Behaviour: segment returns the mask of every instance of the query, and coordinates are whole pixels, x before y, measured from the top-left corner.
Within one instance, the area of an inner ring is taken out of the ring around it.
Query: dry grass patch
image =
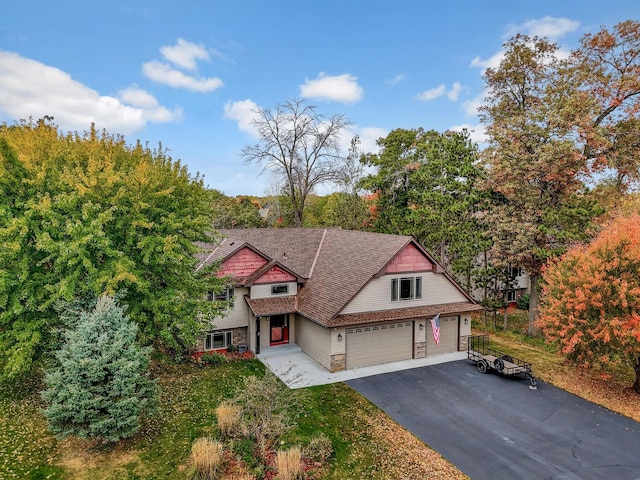
[[[198,439],[193,443],[191,451],[191,458],[195,466],[196,472],[195,478],[206,480],[216,480],[220,478],[223,471],[224,455],[224,450],[222,444],[209,438],[202,437]]]
[[[224,438],[229,438],[238,431],[239,427],[241,409],[237,406],[225,401],[220,404],[215,410],[216,414],[218,428],[223,439]]]
[[[75,438],[69,438],[61,443],[62,454],[59,464],[69,474],[69,478],[79,479],[104,480],[119,476],[126,476],[126,467],[135,463],[137,473],[142,475],[146,472],[138,471],[143,467],[140,463],[139,454],[136,450],[127,450],[124,443],[113,445],[109,451],[100,450],[100,442],[96,440],[83,440]]]
[[[297,447],[292,447],[286,450],[278,451],[276,454],[276,466],[278,473],[278,480],[295,480],[301,478],[303,469],[301,448]]]
[[[371,448],[377,450],[376,463],[375,467],[381,478],[399,480],[469,480],[467,476],[419,439],[406,430],[383,412],[379,411],[372,415],[362,415],[362,421],[366,422],[372,437]]]

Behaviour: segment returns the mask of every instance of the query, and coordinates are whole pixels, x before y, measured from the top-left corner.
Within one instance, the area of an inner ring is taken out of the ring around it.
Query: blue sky
[[[0,17],[0,122],[12,123],[19,119],[52,115],[62,131],[86,131],[92,122],[111,133],[123,134],[130,144],[139,139],[155,147],[160,141],[174,159],[180,159],[192,174],[201,173],[209,186],[229,195],[270,193],[270,178],[254,166],[245,166],[240,156],[241,148],[257,141],[250,122],[257,107],[273,107],[292,98],[304,97],[324,115],[344,114],[353,124],[343,140],[346,147],[353,133],[360,135],[364,151],[377,151],[375,140],[396,128],[455,129],[468,128],[476,140],[483,140],[476,110],[483,98],[483,69],[499,62],[502,44],[515,33],[547,36],[567,50],[577,47],[579,37],[627,19],[639,19],[640,7],[636,0],[474,1],[440,2],[412,0],[324,0],[234,0],[218,1],[112,0],[101,2],[72,0],[56,2],[23,0],[4,3]]]

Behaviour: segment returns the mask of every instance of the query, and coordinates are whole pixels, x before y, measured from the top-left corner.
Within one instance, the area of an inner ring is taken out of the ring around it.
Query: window
[[[516,291],[514,290],[508,290],[507,293],[507,300],[508,302],[512,302],[516,301]]]
[[[273,285],[271,291],[272,295],[281,295],[288,294],[289,289],[287,288],[290,287],[286,284],[282,284],[278,285]]]
[[[234,305],[234,287],[227,287],[224,291],[218,294],[212,291],[208,291],[207,300],[210,301],[229,301],[229,304],[232,308]]]
[[[393,278],[391,281],[391,300],[394,301],[401,300],[420,299],[422,295],[422,286],[421,277],[405,277],[401,278]]]
[[[220,349],[228,347],[232,342],[232,331],[221,331],[219,332],[209,332],[206,337],[205,342],[205,350]]]

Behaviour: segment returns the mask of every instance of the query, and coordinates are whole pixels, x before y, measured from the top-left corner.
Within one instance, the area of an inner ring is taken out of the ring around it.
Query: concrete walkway
[[[386,373],[410,369],[459,360],[467,358],[467,352],[457,352],[430,356],[422,359],[415,359],[353,369],[339,372],[331,373],[323,366],[301,351],[300,347],[294,344],[266,348],[256,357],[261,361],[284,382],[291,388],[297,388],[334,383]]]

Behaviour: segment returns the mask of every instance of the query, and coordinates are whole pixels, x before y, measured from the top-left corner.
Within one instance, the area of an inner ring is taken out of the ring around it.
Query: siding
[[[230,310],[228,315],[222,317],[218,317],[213,320],[216,329],[225,329],[248,326],[248,320],[250,311],[244,297],[248,292],[247,288],[238,287],[234,289],[235,298],[234,307]]]
[[[231,257],[222,263],[221,269],[218,273],[218,276],[230,276],[238,278],[244,277],[252,273],[262,266],[266,264],[267,260],[262,257],[249,248],[245,247],[238,251]]]
[[[320,326],[301,316],[296,316],[296,343],[301,347],[302,351],[329,370],[330,368],[330,334],[329,330]]]
[[[363,289],[340,313],[344,314],[368,312],[426,305],[433,305],[469,301],[444,275],[431,272],[413,272],[409,274],[386,275],[382,277],[372,279]],[[422,276],[422,299],[391,301],[391,278],[400,278],[409,276]]]
[[[280,283],[289,285],[289,291],[287,295],[271,295],[271,288],[273,284],[254,284],[251,288],[251,297],[252,299],[272,297],[278,297],[296,295],[297,293],[297,282],[280,282]]]

